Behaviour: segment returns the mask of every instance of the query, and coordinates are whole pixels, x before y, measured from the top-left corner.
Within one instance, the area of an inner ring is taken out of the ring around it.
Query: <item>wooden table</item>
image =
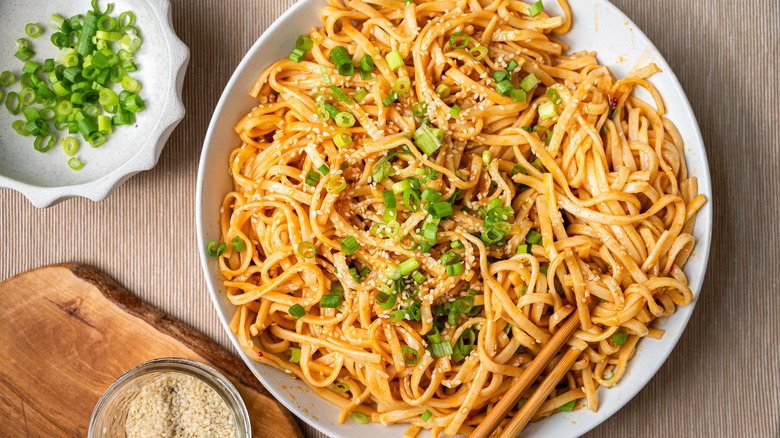
[[[643,29],[672,66],[689,98],[700,125],[708,154],[713,181],[715,219],[710,263],[700,300],[680,343],[650,384],[622,410],[587,436],[596,437],[679,437],[780,436],[780,354],[778,350],[780,299],[778,280],[780,261],[780,109],[780,2],[773,0],[718,1],[686,0],[655,2],[636,0],[615,0],[616,5]],[[194,205],[195,176],[202,142],[213,110],[224,87],[244,53],[268,25],[295,1],[291,0],[252,0],[229,2],[209,0],[173,0],[174,27],[193,53],[183,91],[188,115],[171,136],[156,168],[132,178],[102,203],[76,198],[45,210],[37,210],[19,193],[0,189],[0,280],[43,264],[73,261],[93,264],[144,299],[188,323],[226,347],[230,345],[206,294],[195,246]],[[308,427],[308,437],[323,436]]]

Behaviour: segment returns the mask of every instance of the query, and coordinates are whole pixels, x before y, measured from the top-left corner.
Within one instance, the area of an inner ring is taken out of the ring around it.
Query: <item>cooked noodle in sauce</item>
[[[259,104],[234,126],[241,142],[227,163],[235,186],[221,204],[221,235],[228,248],[218,259],[229,301],[237,307],[230,325],[248,356],[299,377],[320,396],[341,409],[338,421],[406,423],[408,438],[430,428],[432,435],[470,433],[571,313],[582,323],[568,343],[583,353],[533,418],[538,419],[581,404],[596,412],[598,386],[611,387],[622,378],[641,338],[663,336],[651,323],[693,300],[682,268],[692,251],[695,214],[706,202],[686,168],[682,138],[666,113],[660,96],[646,79],[659,69],[650,63],[617,80],[592,52],[570,53],[556,34],[565,33],[572,18],[548,16],[519,1],[461,0],[455,1],[333,0],[322,12],[324,26],[299,39],[297,52],[262,71],[250,93]],[[643,87],[653,98],[652,104],[631,95],[635,86]]]

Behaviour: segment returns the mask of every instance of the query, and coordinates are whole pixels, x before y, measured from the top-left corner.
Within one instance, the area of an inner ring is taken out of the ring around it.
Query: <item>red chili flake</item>
[[[675,263],[673,262],[670,267],[669,272],[670,273],[672,272],[675,266]]]
[[[258,357],[261,357],[262,359],[263,355],[262,351],[258,351]]]
[[[470,412],[467,416],[467,421],[471,421],[473,418],[472,412],[471,414]]]

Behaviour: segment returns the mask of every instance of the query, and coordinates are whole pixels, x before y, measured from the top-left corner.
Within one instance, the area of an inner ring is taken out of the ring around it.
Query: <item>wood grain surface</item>
[[[301,433],[292,415],[264,390],[244,363],[203,335],[135,297],[95,268],[80,264],[64,264],[44,267],[23,273],[0,283],[0,353],[0,416],[0,428],[3,437],[33,437],[86,436],[91,413],[100,396],[120,376],[138,364],[160,357],[183,357],[203,362],[219,370],[234,384],[245,401],[250,415],[254,436],[300,437]]]
[[[780,219],[780,72],[780,3],[776,0],[679,0],[673,1],[613,0],[650,38],[672,67],[687,94],[703,134],[713,179],[714,207],[713,243],[705,284],[690,323],[673,353],[649,384],[617,414],[589,433],[587,437],[780,437],[780,355],[777,351],[780,307]],[[0,189],[0,279],[46,264],[75,261],[93,264],[147,301],[232,349],[207,295],[195,247],[195,181],[199,154],[213,109],[232,72],[253,42],[295,0],[171,0],[175,30],[193,53],[184,86],[185,118],[171,136],[156,168],[133,177],[102,203],[77,198],[45,210],[34,209],[20,193]],[[307,426],[303,427],[308,438],[323,436]]]

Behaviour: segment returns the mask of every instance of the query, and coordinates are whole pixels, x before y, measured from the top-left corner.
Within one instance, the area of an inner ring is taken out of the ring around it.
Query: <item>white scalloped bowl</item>
[[[220,238],[219,212],[224,195],[234,188],[227,167],[230,152],[241,143],[232,129],[234,123],[258,103],[247,92],[263,68],[288,55],[298,35],[320,25],[319,13],[326,0],[301,0],[283,15],[262,35],[248,52],[230,80],[215,110],[204,142],[198,175],[196,209],[198,244],[202,264],[210,295],[224,327],[243,359],[261,382],[277,399],[304,421],[331,437],[362,438],[369,434],[375,438],[400,437],[407,426],[360,425],[349,420],[339,426],[336,421],[338,409],[317,396],[300,381],[273,368],[259,365],[243,353],[236,337],[229,329],[228,323],[235,310],[226,298],[218,266],[206,252],[206,242]],[[669,66],[645,35],[618,9],[605,0],[579,0],[571,3],[574,14],[574,23],[570,32],[562,37],[574,51],[586,50],[597,51],[600,62],[610,67],[617,77],[624,77],[635,64],[654,62],[663,70],[650,79],[664,98],[668,117],[676,124],[686,144],[686,157],[691,175],[698,177],[700,192],[709,199],[698,215],[693,234],[697,241],[693,254],[684,269],[695,297],[699,294],[705,274],[711,238],[712,210],[712,194],[705,148],[694,116],[683,90]],[[689,305],[679,308],[676,313],[657,322],[656,326],[667,331],[661,340],[643,338],[623,380],[610,390],[598,389],[599,408],[596,414],[580,407],[573,411],[560,413],[527,426],[520,436],[525,437],[553,436],[559,438],[580,436],[610,417],[643,388],[665,361],[678,341],[693,311],[695,301]],[[545,0],[546,10],[554,12],[556,7],[551,0]],[[640,97],[651,100],[647,93],[637,92]]]
[[[136,124],[116,127],[103,146],[92,148],[86,141],[81,141],[77,155],[86,165],[76,172],[67,166],[68,159],[59,142],[47,152],[41,153],[33,149],[33,137],[21,137],[11,127],[13,121],[25,118],[20,114],[15,116],[7,111],[4,104],[0,106],[0,188],[10,188],[23,193],[35,207],[43,208],[75,196],[81,196],[96,201],[101,200],[134,174],[154,167],[170,134],[186,113],[181,100],[181,90],[189,58],[189,50],[177,37],[172,27],[169,0],[114,0],[114,12],[133,11],[143,43],[134,59],[140,69],[132,75],[142,84],[141,96],[147,107],[137,114]],[[22,65],[14,56],[17,38],[24,37],[29,40],[38,60],[55,57],[57,50],[49,39],[54,31],[47,24],[52,13],[57,13],[65,17],[86,13],[90,7],[90,1],[46,0],[44,8],[30,7],[30,0],[3,0],[0,4],[0,24],[5,42],[0,48],[0,69],[13,71],[17,78],[17,83],[4,89],[6,95],[11,91],[21,91],[18,80]],[[27,37],[24,32],[25,23],[38,23],[45,33],[34,39]],[[100,1],[101,8],[105,8],[106,2]]]

